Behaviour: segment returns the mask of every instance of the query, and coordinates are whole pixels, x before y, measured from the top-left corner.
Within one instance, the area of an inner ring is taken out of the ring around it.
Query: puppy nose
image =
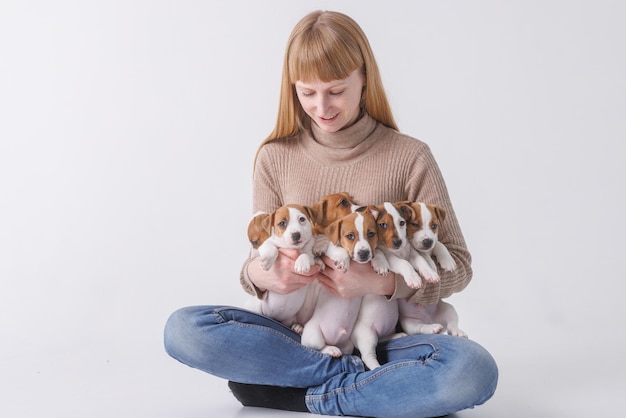
[[[300,232],[293,232],[291,236],[293,241],[295,242],[300,241],[301,237],[301,236]]]
[[[367,249],[361,249],[363,250],[359,250],[357,254],[358,256],[359,261],[363,261],[364,262],[368,260],[370,256],[370,251]]]
[[[393,240],[392,243],[393,244],[395,248],[400,248],[402,245],[402,240],[398,238],[397,238]]]
[[[422,241],[422,245],[426,248],[430,248],[433,244],[433,240],[431,238],[427,238]]]

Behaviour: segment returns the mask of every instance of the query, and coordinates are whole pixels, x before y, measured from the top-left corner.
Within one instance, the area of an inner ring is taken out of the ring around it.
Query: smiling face
[[[365,83],[365,79],[360,69],[356,69],[345,79],[326,82],[315,80],[307,82],[297,80],[295,87],[300,104],[307,115],[324,131],[332,133],[352,125],[358,118],[360,111],[362,94]]]

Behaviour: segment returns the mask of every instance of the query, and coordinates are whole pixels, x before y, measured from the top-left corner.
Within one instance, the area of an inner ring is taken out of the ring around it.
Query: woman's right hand
[[[320,269],[320,265],[312,265],[310,271],[305,274],[298,274],[293,271],[295,261],[299,254],[298,250],[288,249],[279,249],[278,256],[270,269],[266,271],[260,265],[258,258],[252,260],[248,265],[248,277],[260,291],[268,290],[278,294],[286,294],[291,293],[305,286],[315,280],[319,273]]]

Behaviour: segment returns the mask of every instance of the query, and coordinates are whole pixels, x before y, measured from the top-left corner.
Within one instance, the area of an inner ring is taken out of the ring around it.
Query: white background
[[[183,366],[164,354],[161,329],[171,311],[192,304],[241,304],[245,296],[238,283],[239,269],[248,251],[245,229],[251,210],[251,168],[256,147],[274,127],[283,50],[292,27],[305,13],[317,9],[341,10],[352,16],[369,35],[400,130],[430,144],[442,170],[474,260],[473,284],[453,298],[465,330],[494,354],[502,376],[495,397],[483,407],[455,414],[459,417],[559,417],[624,416],[626,387],[624,314],[625,202],[624,142],[626,138],[626,5],[619,1],[223,1],[45,1],[1,0],[0,13],[0,415],[10,417],[204,417],[301,416],[241,407],[229,393],[225,381]]]

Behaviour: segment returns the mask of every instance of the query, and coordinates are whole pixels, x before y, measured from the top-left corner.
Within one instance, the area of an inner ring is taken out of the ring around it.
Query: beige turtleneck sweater
[[[335,133],[323,132],[314,123],[310,131],[304,132],[295,137],[273,141],[262,147],[258,153],[253,180],[253,212],[261,210],[269,213],[287,203],[312,204],[327,194],[344,191],[349,193],[357,204],[363,205],[406,200],[419,201],[437,205],[446,210],[446,216],[439,232],[439,240],[446,245],[458,265],[453,273],[440,272],[442,281],[436,284],[427,284],[417,292],[407,287],[401,276],[397,275],[396,292],[391,297],[409,297],[412,302],[432,303],[464,289],[472,278],[471,259],[449,197],[445,183],[434,157],[426,144],[387,127],[366,114],[350,127]],[[248,259],[242,268],[241,281],[245,291],[263,298],[263,293],[256,289],[246,274]]]

